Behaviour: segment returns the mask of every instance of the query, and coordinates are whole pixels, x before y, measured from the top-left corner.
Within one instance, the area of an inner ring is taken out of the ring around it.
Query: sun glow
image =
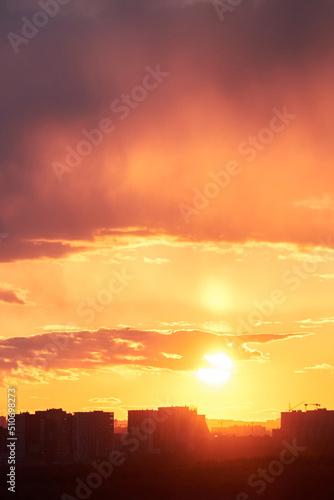
[[[229,379],[231,375],[231,371],[233,367],[233,363],[230,358],[226,355],[222,353],[218,353],[214,355],[205,355],[204,358],[215,368],[202,368],[197,371],[197,377],[201,380],[206,383],[213,384],[220,384],[225,382]]]
[[[233,367],[233,363],[230,358],[226,355],[222,353],[218,353],[214,355],[205,355],[204,358],[210,362],[213,365],[223,370],[231,370]]]
[[[210,284],[204,288],[202,293],[201,298],[202,303],[206,308],[216,312],[225,310],[231,308],[231,301],[228,290],[224,287],[218,284]]]
[[[210,368],[207,369],[199,369],[197,373],[198,378],[204,382],[212,384],[220,384],[227,381],[230,377],[231,372],[227,371]]]

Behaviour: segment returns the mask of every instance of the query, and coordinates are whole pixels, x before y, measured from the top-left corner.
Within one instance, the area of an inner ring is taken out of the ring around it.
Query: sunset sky
[[[334,341],[333,331],[334,231],[333,108],[334,2],[330,0],[245,0],[228,11],[215,1],[149,0],[71,0],[40,17],[44,0],[3,1],[0,8],[1,119],[0,158],[0,415],[5,413],[7,386],[17,386],[18,412],[60,407],[70,412],[94,410],[114,411],[116,418],[125,418],[128,409],[173,405],[193,405],[208,417],[259,420],[279,417],[280,412],[304,400],[334,409]],[[226,366],[215,366],[216,354],[225,354]],[[211,381],[199,376],[198,370],[211,370]],[[44,25],[36,29],[25,23],[33,19]],[[220,380],[215,371],[229,373]]]

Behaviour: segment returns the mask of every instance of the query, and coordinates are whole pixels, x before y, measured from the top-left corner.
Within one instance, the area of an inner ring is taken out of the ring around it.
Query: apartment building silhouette
[[[281,413],[281,428],[277,430],[273,430],[273,437],[280,439],[295,439],[301,444],[316,445],[322,443],[334,443],[334,411],[323,408],[316,408],[318,409],[305,411],[297,410]]]
[[[60,409],[50,409],[45,411],[36,411],[35,414],[23,413],[16,415],[17,457],[18,462],[55,462],[78,461],[89,461],[106,457],[112,448],[114,428],[114,414],[102,411],[86,412],[79,412],[72,415]]]
[[[128,433],[130,437],[136,437],[139,442],[139,451],[146,453],[183,453],[192,452],[202,447],[210,435],[205,419],[205,415],[198,415],[196,409],[191,409],[188,407],[171,406],[173,407],[161,407],[156,410],[132,410],[128,412]]]

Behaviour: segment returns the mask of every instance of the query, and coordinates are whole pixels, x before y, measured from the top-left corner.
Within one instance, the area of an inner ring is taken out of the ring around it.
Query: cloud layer
[[[243,241],[251,239],[311,243],[331,232],[331,226],[324,216],[333,209],[326,203],[306,203],[305,200],[332,200],[334,180],[331,166],[332,106],[333,1],[321,0],[316,5],[310,0],[272,0],[265,2],[244,2],[221,22],[211,2],[141,1],[81,2],[73,0],[26,44],[21,45],[17,56],[6,37],[9,32],[22,33],[22,16],[32,19],[37,3],[28,1],[2,4],[0,60],[3,71],[1,89],[3,134],[0,142],[1,162],[0,185],[0,231],[10,235],[0,246],[0,260],[5,261],[62,257],[85,249],[100,231],[144,227],[155,233],[188,240]],[[193,207],[194,189],[202,192],[211,179],[210,172],[220,172],[230,160],[239,161],[242,171],[208,206],[186,224],[178,207],[183,203]],[[82,131],[95,129],[105,117],[113,120],[115,127],[81,164],[59,182],[52,167],[54,160],[64,164],[68,147],[75,148],[84,138]],[[148,65],[153,68],[160,66],[169,76],[122,120],[121,114],[111,111],[110,105],[142,83]],[[274,108],[282,111],[285,107],[297,118],[269,142],[254,149],[255,159],[251,163],[239,147],[260,133],[272,120]]]
[[[0,368],[3,377],[13,377],[28,382],[45,381],[58,376],[72,380],[85,373],[112,367],[121,373],[123,368],[141,370],[164,370],[189,371],[197,370],[204,360],[204,354],[220,352],[224,352],[236,361],[256,360],[261,362],[267,358],[262,352],[249,346],[249,344],[263,344],[274,341],[287,339],[299,336],[309,335],[309,333],[291,334],[226,335],[197,330],[157,331],[144,331],[127,328],[121,329],[103,329],[96,331],[81,331],[44,334],[21,338],[13,338],[0,341],[0,353],[1,357]]]

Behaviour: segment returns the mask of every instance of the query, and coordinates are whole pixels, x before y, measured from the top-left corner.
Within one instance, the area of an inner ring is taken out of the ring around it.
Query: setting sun
[[[229,357],[225,354],[222,353],[218,353],[214,355],[205,355],[204,358],[210,362],[213,365],[221,369],[222,370],[231,370],[233,367],[233,363]]]
[[[233,367],[233,363],[230,358],[226,355],[222,353],[218,353],[214,355],[205,355],[204,358],[215,368],[202,368],[197,371],[197,377],[202,381],[206,383],[213,384],[220,384],[225,382],[229,379],[231,375],[231,371]]]

